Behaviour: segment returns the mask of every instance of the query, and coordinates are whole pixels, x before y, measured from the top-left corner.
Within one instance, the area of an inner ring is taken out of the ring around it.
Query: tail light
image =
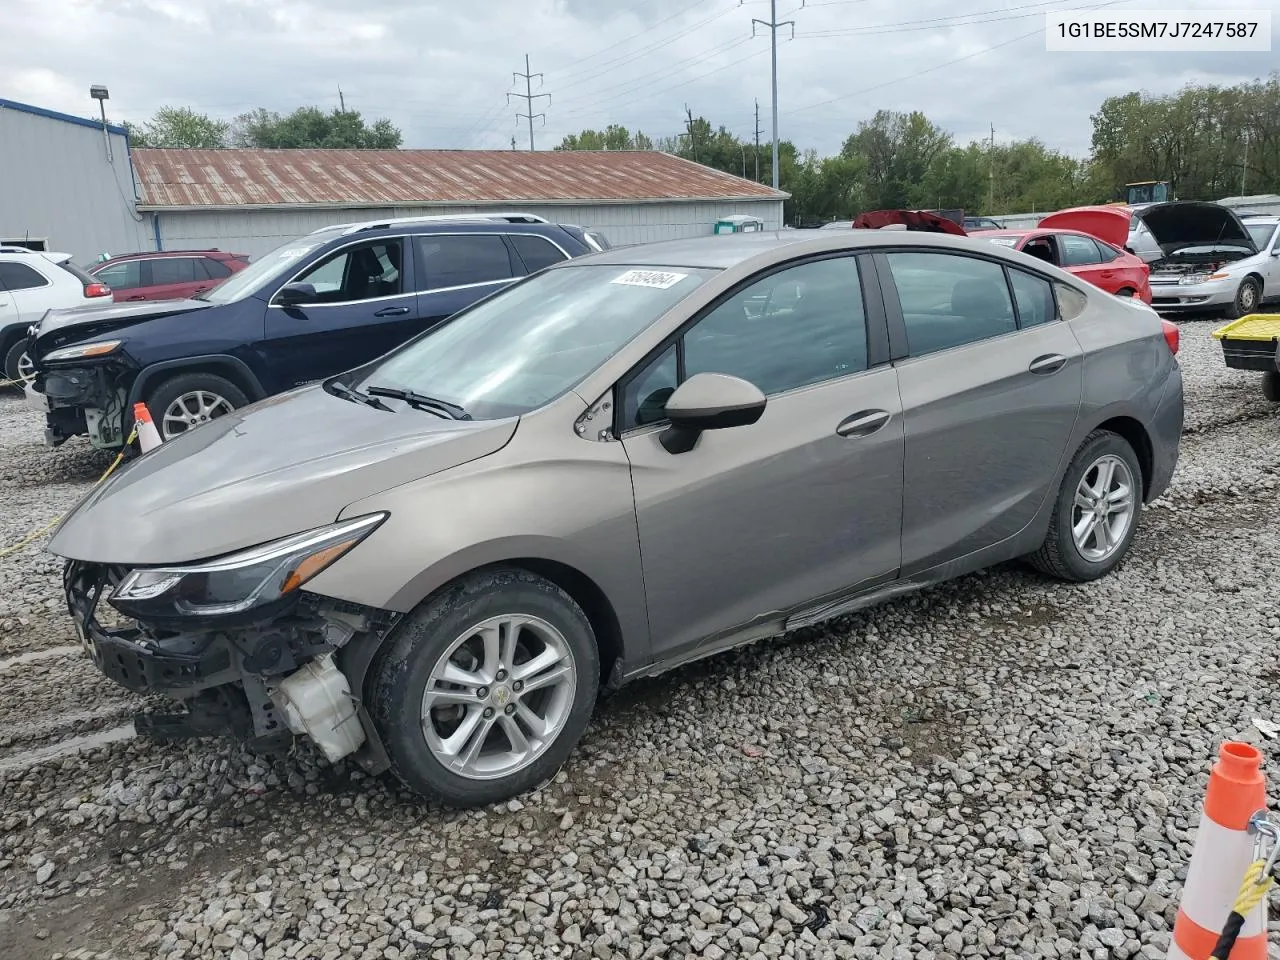
[[[1178,353],[1180,342],[1180,328],[1174,323],[1170,321],[1162,319],[1161,322],[1165,340],[1174,356]]]
[[[95,282],[84,285],[84,296],[89,297],[99,297],[110,296],[112,292],[108,285],[98,282]]]

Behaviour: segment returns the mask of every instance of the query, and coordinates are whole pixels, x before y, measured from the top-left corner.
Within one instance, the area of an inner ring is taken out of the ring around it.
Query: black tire
[[[1261,299],[1261,285],[1255,277],[1246,277],[1241,283],[1233,303],[1225,312],[1228,319],[1237,319],[1260,309]]]
[[[428,599],[397,628],[376,668],[370,700],[371,712],[392,762],[392,772],[407,788],[449,807],[468,808],[501,802],[531,789],[555,774],[583,733],[591,717],[599,686],[599,652],[590,622],[576,602],[555,584],[519,568],[494,568],[464,576]],[[577,675],[566,719],[552,742],[531,762],[508,775],[491,779],[471,778],[447,769],[429,748],[422,724],[422,699],[433,668],[457,639],[483,620],[504,615],[534,615],[556,629],[566,642]]]
[[[1263,373],[1262,384],[1262,390],[1265,398],[1270,401],[1275,402],[1280,402],[1280,372],[1276,371],[1267,371]]]
[[[3,365],[3,379],[12,382],[20,382],[19,367],[19,361],[27,349],[25,340],[20,339],[9,346],[4,356]]]
[[[147,400],[149,411],[163,439],[167,440],[186,431],[176,431],[166,435],[164,423],[164,413],[176,400],[186,394],[202,391],[225,400],[232,410],[248,405],[248,398],[240,388],[225,378],[209,373],[187,373],[178,375],[164,381],[152,391]]]
[[[1037,569],[1043,573],[1068,582],[1086,582],[1105,576],[1121,562],[1127,554],[1140,521],[1142,504],[1143,475],[1140,463],[1130,444],[1118,435],[1102,429],[1089,434],[1070,462],[1058,493],[1046,538],[1040,549],[1026,558]],[[1071,527],[1076,492],[1084,476],[1101,457],[1110,454],[1122,459],[1129,468],[1133,481],[1134,513],[1126,531],[1118,545],[1104,560],[1093,561],[1084,556],[1075,544]]]

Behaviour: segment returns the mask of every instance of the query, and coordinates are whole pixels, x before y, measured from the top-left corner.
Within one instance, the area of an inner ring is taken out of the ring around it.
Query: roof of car
[[[890,246],[933,246],[986,253],[998,252],[1000,248],[985,241],[955,235],[915,231],[867,229],[851,229],[847,231],[767,231],[705,236],[627,246],[556,265],[556,269],[583,264],[612,264],[634,266],[680,266],[698,268],[725,269],[772,250],[796,247],[795,255]]]
[[[236,257],[241,255],[229,252],[211,248],[203,249],[167,250],[160,251],[137,252],[112,256],[101,262],[106,263],[110,262],[149,258],[177,257],[198,255],[218,257]]]

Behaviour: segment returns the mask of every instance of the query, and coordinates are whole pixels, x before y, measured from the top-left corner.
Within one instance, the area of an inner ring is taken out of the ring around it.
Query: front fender
[[[142,400],[153,387],[169,377],[186,372],[209,372],[224,376],[245,391],[250,401],[256,401],[268,395],[258,378],[247,364],[235,357],[227,354],[208,354],[159,362],[144,367],[134,380],[129,392],[126,409],[132,410],[133,404]]]

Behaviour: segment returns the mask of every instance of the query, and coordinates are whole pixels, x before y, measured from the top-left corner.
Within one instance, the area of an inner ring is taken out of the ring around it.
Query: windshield
[[[1259,251],[1266,251],[1273,233],[1275,232],[1277,225],[1269,223],[1259,223],[1255,224],[1247,224],[1247,229],[1255,245]]]
[[[364,373],[357,387],[400,387],[463,407],[474,419],[494,419],[528,413],[571,389],[664,313],[703,283],[715,271],[682,267],[635,268],[622,265],[581,265],[552,269],[494,295],[406,345]]]
[[[216,304],[230,303],[244,298],[256,290],[266,281],[285,270],[330,239],[327,234],[293,239],[267,253],[244,269],[235,273],[205,293],[197,298]]]

